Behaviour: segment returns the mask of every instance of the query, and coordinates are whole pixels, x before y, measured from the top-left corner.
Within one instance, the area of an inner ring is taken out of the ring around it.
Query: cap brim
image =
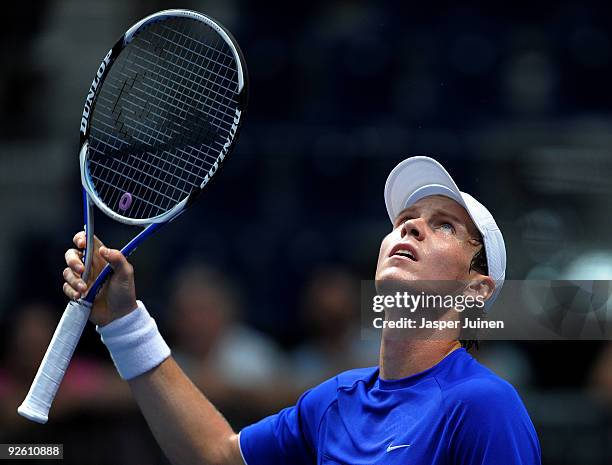
[[[385,202],[388,214],[393,223],[398,215],[406,208],[422,198],[433,195],[442,195],[452,198],[465,208],[469,214],[469,209],[464,200],[461,192],[450,175],[439,162],[426,156],[416,156],[407,159],[398,164],[390,173],[385,184]]]

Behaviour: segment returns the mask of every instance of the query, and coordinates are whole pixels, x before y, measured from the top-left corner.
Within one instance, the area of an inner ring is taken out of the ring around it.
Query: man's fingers
[[[70,268],[73,272],[80,274],[84,272],[84,266],[82,262],[82,253],[75,249],[69,249],[65,254],[65,259],[66,263]]]
[[[109,263],[116,275],[129,275],[132,271],[132,267],[123,254],[119,250],[107,248],[103,246],[99,249],[101,257]]]
[[[63,285],[63,291],[67,297],[73,300],[78,300],[81,296],[81,294],[70,286],[66,281]]]
[[[94,246],[92,250],[93,256],[93,270],[99,270],[106,265],[106,261],[99,256],[95,251],[104,245],[95,235],[94,237]],[[73,238],[73,242],[77,248],[82,250],[86,248],[86,235],[85,231],[78,231]],[[68,251],[66,258],[68,265],[75,271],[79,273],[84,273],[84,266],[82,265],[83,253],[77,250],[80,264],[75,261],[68,263]]]
[[[73,238],[73,242],[76,247],[80,249],[84,249],[86,242],[86,238],[84,230],[79,232],[78,231]]]
[[[64,280],[74,289],[82,293],[87,289],[86,283],[82,280],[79,274],[74,273],[71,268],[65,268],[63,274]]]
[[[86,246],[86,236],[85,231],[81,231],[77,233],[76,233],[74,237],[73,238],[73,243],[80,249],[84,249]],[[99,247],[103,246],[103,244],[94,234],[94,242],[95,248],[99,248]]]

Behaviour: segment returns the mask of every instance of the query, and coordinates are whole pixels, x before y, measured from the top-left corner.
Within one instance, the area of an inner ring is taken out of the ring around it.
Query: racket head
[[[80,130],[81,138],[80,160],[82,184],[94,204],[110,217],[125,224],[142,225],[167,222],[183,211],[202,190],[234,147],[242,122],[248,99],[248,76],[243,55],[233,36],[219,23],[206,15],[188,10],[165,10],[144,18],[125,33],[102,60],[86,98]]]

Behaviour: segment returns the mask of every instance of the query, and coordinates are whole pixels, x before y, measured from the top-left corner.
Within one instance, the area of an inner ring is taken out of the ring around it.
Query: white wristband
[[[160,364],[171,355],[170,349],[162,337],[153,318],[149,314],[141,301],[137,301],[138,307],[130,313],[102,327],[96,325],[96,330],[101,336],[102,341],[107,347],[115,365],[122,379],[129,380],[138,376],[152,369]]]

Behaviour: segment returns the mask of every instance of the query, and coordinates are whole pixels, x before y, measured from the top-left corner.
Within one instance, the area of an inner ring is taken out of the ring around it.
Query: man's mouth
[[[418,259],[415,248],[408,244],[396,244],[392,249],[388,257],[397,256],[407,258],[413,261],[418,261]]]

